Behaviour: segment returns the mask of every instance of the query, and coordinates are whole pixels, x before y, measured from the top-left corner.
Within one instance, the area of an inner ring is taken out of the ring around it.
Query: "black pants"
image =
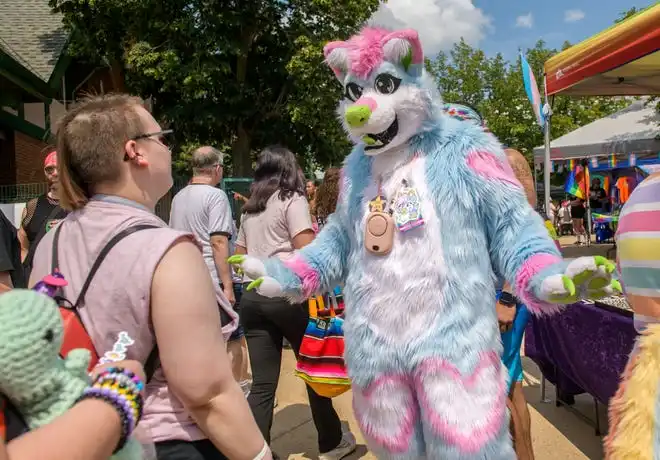
[[[273,299],[261,296],[253,291],[244,291],[241,301],[241,322],[245,330],[253,376],[253,381],[248,400],[255,419],[266,441],[270,444],[270,432],[273,420],[274,399],[279,379],[282,354],[282,343],[283,337],[288,340],[297,356],[308,321],[308,310],[306,304],[293,305],[281,298]],[[342,436],[341,422],[332,404],[332,399],[319,396],[307,385],[308,396],[313,418],[318,434],[319,452],[324,453],[334,449],[340,444]]]
[[[208,440],[203,440],[191,442],[174,440],[156,443],[156,452],[158,460],[226,460],[227,458]]]

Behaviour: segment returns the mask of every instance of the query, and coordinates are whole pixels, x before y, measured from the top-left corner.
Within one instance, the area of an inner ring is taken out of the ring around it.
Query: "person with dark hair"
[[[339,193],[340,177],[341,169],[334,167],[326,170],[323,180],[317,189],[315,203],[316,207],[314,212],[319,229],[323,227],[329,215],[335,212]]]
[[[241,221],[236,242],[235,254],[246,254],[263,259],[276,255],[283,259],[291,256],[294,251],[308,245],[314,238],[308,203],[305,194],[305,180],[293,153],[281,146],[272,146],[263,150],[258,158],[250,198],[242,209]],[[268,298],[260,295],[255,291],[244,290],[241,300],[241,322],[245,331],[253,374],[253,382],[248,401],[264,438],[269,442],[273,416],[274,399],[280,374],[283,338],[287,338],[297,356],[309,318],[307,304],[292,304],[285,298]],[[314,422],[318,432],[320,460],[334,460],[342,458],[354,451],[356,446],[355,437],[349,432],[343,433],[340,420],[332,404],[332,400],[318,395],[308,386],[307,391]],[[244,277],[244,283],[253,281]]]

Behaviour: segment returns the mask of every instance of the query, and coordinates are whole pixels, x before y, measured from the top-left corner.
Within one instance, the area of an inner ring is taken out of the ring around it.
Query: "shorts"
[[[240,300],[242,296],[243,289],[243,285],[240,283],[233,283],[233,287],[235,298],[234,310],[240,317]],[[244,329],[239,320],[239,324],[237,328],[232,334],[229,339],[229,341],[240,340],[245,334]]]
[[[575,207],[571,207],[571,215],[572,219],[583,219],[585,216],[585,208],[581,206],[573,206]]]
[[[514,382],[521,382],[523,379],[523,372],[520,352],[525,329],[530,316],[529,311],[524,304],[518,303],[516,306],[517,311],[513,323],[512,328],[508,331],[501,334],[503,346],[502,360],[508,371],[507,387],[509,391]],[[499,299],[502,290],[497,290],[496,299]]]

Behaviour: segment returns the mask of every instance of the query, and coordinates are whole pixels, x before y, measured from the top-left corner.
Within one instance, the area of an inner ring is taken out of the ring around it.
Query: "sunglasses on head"
[[[171,128],[166,130],[159,131],[157,132],[140,134],[129,139],[129,140],[136,141],[145,139],[155,141],[164,146],[169,148],[166,136],[171,134],[174,132]],[[124,161],[128,161],[130,160],[129,156],[125,153]]]

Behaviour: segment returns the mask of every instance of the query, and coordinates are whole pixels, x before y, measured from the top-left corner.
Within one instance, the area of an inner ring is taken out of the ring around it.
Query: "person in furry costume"
[[[510,440],[506,404],[506,372],[500,359],[502,348],[495,308],[494,273],[505,278],[533,314],[550,313],[586,294],[593,298],[621,289],[610,277],[615,265],[601,257],[585,257],[566,265],[540,218],[528,204],[522,188],[508,164],[501,144],[481,127],[446,116],[431,79],[426,75],[422,50],[416,30],[393,31],[367,27],[351,39],[327,44],[324,50],[326,61],[345,89],[338,113],[355,146],[345,161],[338,207],[314,241],[288,259],[272,258],[264,261],[248,256],[234,256],[229,259],[255,281],[249,287],[268,297],[285,296],[298,302],[343,281],[345,306],[345,358],[353,386],[353,400],[356,417],[370,449],[381,459],[512,459],[516,457]]]

